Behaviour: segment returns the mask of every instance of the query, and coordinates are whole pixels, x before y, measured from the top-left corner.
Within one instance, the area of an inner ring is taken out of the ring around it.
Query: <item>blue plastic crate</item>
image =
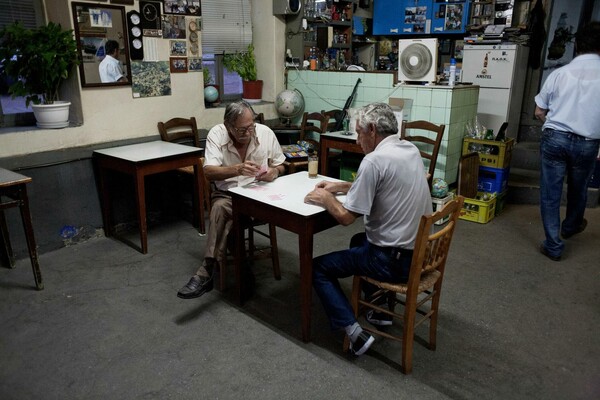
[[[478,184],[478,191],[492,193],[497,193],[499,194],[503,192],[507,189],[508,179],[510,167],[504,168],[502,169],[498,168],[484,167],[480,167],[479,171]]]

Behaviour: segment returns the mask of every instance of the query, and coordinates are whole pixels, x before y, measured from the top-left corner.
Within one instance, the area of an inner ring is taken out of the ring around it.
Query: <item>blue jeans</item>
[[[313,260],[313,286],[322,304],[329,319],[332,330],[336,330],[354,324],[356,320],[351,306],[340,286],[338,279],[345,278],[355,275],[365,275],[381,281],[398,283],[407,281],[412,257],[412,250],[404,251],[398,260],[394,258],[394,249],[381,247],[370,244],[366,239],[366,235],[363,233],[355,235],[352,239],[350,249],[338,251],[318,257]],[[376,290],[372,286],[362,284],[367,297]]]
[[[541,158],[540,199],[541,215],[546,238],[543,244],[550,256],[561,256],[565,245],[560,238],[560,232],[571,233],[578,229],[583,220],[587,199],[587,186],[593,171],[600,144],[600,140],[587,140],[583,137],[575,134],[549,129],[545,129],[543,133],[540,146]],[[566,215],[561,228],[560,215],[560,204],[564,179],[567,175],[567,200]]]

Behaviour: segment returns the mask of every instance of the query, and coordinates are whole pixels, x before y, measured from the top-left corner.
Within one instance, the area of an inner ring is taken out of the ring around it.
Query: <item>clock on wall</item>
[[[142,35],[142,29],[141,25],[142,19],[139,12],[132,10],[127,13],[128,40],[130,45],[129,47],[130,59],[133,60],[143,60],[144,56],[143,48]]]
[[[141,28],[144,36],[162,37],[161,20],[161,3],[152,1],[140,1]]]

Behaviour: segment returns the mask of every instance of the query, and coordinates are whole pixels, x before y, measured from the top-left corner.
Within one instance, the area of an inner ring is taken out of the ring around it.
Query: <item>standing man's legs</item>
[[[565,244],[560,240],[560,204],[565,173],[567,168],[568,152],[570,141],[565,134],[550,129],[546,129],[543,133],[540,145],[541,161],[540,190],[540,208],[543,226],[546,238],[542,245],[542,251],[551,258],[560,258]]]
[[[586,140],[581,137],[575,137],[572,143],[571,156],[567,173],[567,182],[568,186],[566,216],[562,224],[561,234],[565,237],[569,237],[584,230],[585,228],[584,215],[587,201],[588,183],[594,169],[599,147],[600,140]]]

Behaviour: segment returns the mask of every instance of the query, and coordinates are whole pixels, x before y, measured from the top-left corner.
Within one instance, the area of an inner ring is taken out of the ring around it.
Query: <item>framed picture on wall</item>
[[[186,41],[176,40],[170,40],[170,56],[173,57],[182,57],[187,56],[187,43]]]
[[[170,60],[170,72],[173,73],[183,73],[188,71],[188,62],[187,58],[183,57],[171,57]]]
[[[175,14],[195,16],[201,16],[201,4],[200,0],[163,0],[163,9],[165,14]]]

